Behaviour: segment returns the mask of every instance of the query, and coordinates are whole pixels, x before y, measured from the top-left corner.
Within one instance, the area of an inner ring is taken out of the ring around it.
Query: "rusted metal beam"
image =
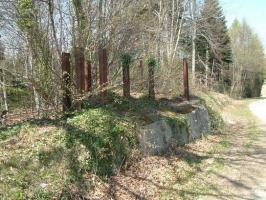
[[[130,97],[130,71],[129,66],[123,66],[123,93],[124,97]]]
[[[63,86],[63,91],[64,89],[63,96],[63,111],[65,112],[70,110],[72,105],[70,85],[71,85],[71,80],[70,75],[71,71],[70,60],[70,54],[68,53],[64,53],[63,51],[61,59],[62,67]]]
[[[106,87],[108,86],[108,65],[107,50],[105,49],[100,48],[99,51],[99,78],[101,90],[100,94],[101,98],[101,103],[105,104],[106,102],[107,104],[107,91]]]
[[[183,77],[184,93],[184,97],[187,98],[185,99],[189,101],[190,100],[189,93],[189,75],[188,62],[186,58],[184,58],[183,61]]]
[[[78,47],[76,47],[75,50],[75,82],[77,90],[81,93],[83,92],[85,88],[84,79],[85,75],[84,71],[85,65],[84,52],[84,48]]]
[[[148,71],[149,81],[148,79],[149,83],[149,98],[151,99],[155,99],[155,85],[154,74],[154,70],[155,72],[154,66],[148,66]]]
[[[85,63],[84,72],[85,70],[84,74],[85,72],[84,81],[84,92],[87,93],[92,91],[92,66],[91,61],[86,61]]]

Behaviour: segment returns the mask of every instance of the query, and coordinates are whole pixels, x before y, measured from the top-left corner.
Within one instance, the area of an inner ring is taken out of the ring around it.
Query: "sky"
[[[256,34],[257,33],[264,46],[265,53],[266,51],[266,0],[220,0],[220,2],[227,20],[228,25],[230,28],[230,26],[236,17],[240,21],[244,18]]]

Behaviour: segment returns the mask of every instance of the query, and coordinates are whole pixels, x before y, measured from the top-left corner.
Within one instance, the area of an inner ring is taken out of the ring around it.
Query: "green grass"
[[[10,137],[17,135],[24,126],[25,128],[25,125],[23,125],[19,124],[21,125],[16,125],[9,127],[5,128],[7,127],[4,127],[0,128],[0,140],[4,140]]]
[[[219,142],[219,144],[224,148],[229,148],[233,145],[232,144],[228,139],[225,139]]]
[[[246,134],[246,140],[243,145],[247,150],[251,148],[254,144],[257,140],[258,142],[259,137],[263,132],[263,130],[256,125],[257,124],[252,123],[247,127]]]
[[[8,102],[7,102],[9,107],[9,111],[13,111],[18,109],[27,108],[31,108],[34,104],[34,100],[32,96],[32,91],[26,88],[12,87],[7,87],[6,90],[7,94],[7,98]]]
[[[246,121],[251,124],[251,123],[255,123],[255,121],[256,117],[252,114],[249,108],[249,104],[255,101],[254,99],[247,99],[243,100],[240,100],[238,105],[234,106],[231,110],[231,113],[233,116]]]
[[[140,126],[148,124],[160,119],[167,120],[171,126],[178,125],[185,126],[187,122],[185,115],[178,115],[160,105],[160,101],[150,99],[146,97],[138,99],[131,98],[127,99],[119,96],[113,93],[109,93],[109,104],[102,106],[87,103],[83,111],[79,113],[71,113],[67,116],[54,120],[35,120],[5,128],[0,129],[0,169],[0,199],[12,199],[16,200],[25,199],[69,199],[76,195],[86,196],[95,187],[100,183],[104,183],[108,177],[115,174],[127,163],[133,162],[137,158],[138,152],[138,146],[136,130]],[[198,167],[203,165],[205,157],[191,154],[182,157],[181,165],[178,166],[180,172],[176,180],[186,182],[197,176]],[[215,119],[213,128],[221,130],[222,121],[219,117],[215,107],[209,107],[209,112],[211,112],[212,119]],[[227,139],[219,143],[219,148],[229,148],[230,143]],[[168,194],[162,194],[162,199],[170,199],[176,192]],[[223,160],[215,160],[218,169],[222,164]],[[210,101],[215,102],[212,98]],[[169,176],[173,176],[170,172]]]
[[[136,148],[135,128],[135,124],[122,118],[117,116],[113,113],[108,110],[104,108],[98,108],[94,109],[91,109],[78,116],[68,120],[67,123],[67,132],[65,140],[67,146],[71,147],[78,143],[82,144],[88,151],[87,159],[90,158],[90,161],[85,163],[81,163],[85,170],[90,170],[94,171],[94,173],[102,176],[114,174],[119,167],[124,163],[122,162],[128,158],[130,149]]]
[[[136,147],[135,122],[129,119],[125,119],[105,107],[89,109],[66,120],[62,119],[52,121],[48,120],[30,121],[30,122],[1,129],[0,138],[0,199],[51,199],[50,197],[56,198],[61,194],[68,196],[69,187],[78,188],[78,193],[85,193],[93,184],[89,177],[91,173],[97,175],[104,180],[108,176],[116,173],[123,166],[124,162],[130,160],[131,153]],[[47,185],[43,189],[41,185]]]
[[[238,106],[233,107],[231,110],[231,114],[235,117],[239,119],[244,120],[246,124],[245,129],[245,135],[246,137],[244,142],[243,145],[244,146],[246,150],[250,149],[253,145],[255,141],[257,141],[259,137],[262,133],[263,131],[258,125],[257,121],[257,117],[250,111],[249,106],[249,105],[255,101],[257,100],[255,99],[246,99],[240,101]]]
[[[207,108],[209,115],[211,123],[211,125],[212,133],[216,134],[223,133],[225,130],[225,124],[220,112],[223,108],[226,105],[227,101],[224,101],[224,102],[217,98],[216,99],[214,94],[205,93],[201,93],[200,96],[200,100],[203,105]]]
[[[0,199],[10,199],[14,200],[27,199],[49,199],[54,198],[69,199],[74,195],[85,195],[97,185],[95,180],[104,182],[106,178],[119,172],[125,163],[129,163],[137,159],[138,146],[136,130],[138,126],[144,125],[160,118],[168,120],[179,120],[174,116],[162,115],[158,110],[159,102],[151,100],[145,97],[140,99],[126,99],[110,93],[109,97],[113,103],[104,106],[94,105],[89,105],[80,113],[71,113],[66,117],[54,120],[32,120],[27,122],[0,129]],[[92,179],[91,176],[96,176],[96,179]]]

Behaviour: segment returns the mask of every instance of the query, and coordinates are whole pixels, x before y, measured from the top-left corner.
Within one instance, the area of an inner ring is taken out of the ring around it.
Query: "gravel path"
[[[261,99],[263,100],[259,100],[251,104],[250,105],[249,107],[250,109],[262,122],[263,123],[266,125],[266,99]]]
[[[210,200],[218,199],[216,200],[266,200],[266,85],[265,83],[263,94],[263,96],[249,105],[250,110],[258,119],[254,119],[254,123],[250,121],[248,122],[239,122],[239,127],[230,140],[232,143],[231,149],[226,153],[219,155],[227,162],[225,169],[220,171],[214,171],[214,175],[209,178],[215,187],[214,193],[205,195],[197,199]],[[255,134],[251,131],[255,131],[258,130],[259,134]]]
[[[262,127],[266,126],[266,99],[264,99],[266,95],[264,92],[262,99],[255,102],[251,104],[250,105],[249,107],[252,112],[261,120],[262,126]],[[253,189],[252,196],[253,199],[260,200],[266,200],[266,179],[261,179],[257,186]],[[262,153],[265,158],[266,150],[266,143],[261,143],[260,146],[263,147],[264,147],[264,151]],[[266,166],[265,164],[261,170],[261,171],[265,171],[265,169],[264,169]],[[266,134],[263,134],[263,140],[266,136]],[[266,128],[263,129],[266,130]]]

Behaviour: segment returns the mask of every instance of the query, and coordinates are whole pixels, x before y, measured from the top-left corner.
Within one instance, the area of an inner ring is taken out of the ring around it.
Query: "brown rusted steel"
[[[92,66],[91,61],[86,61],[85,66],[85,81],[84,79],[85,86],[84,90],[87,94],[87,92],[91,92],[92,90]]]
[[[107,103],[107,89],[106,89],[108,82],[108,77],[107,79],[108,73],[108,65],[107,50],[105,49],[99,49],[99,78],[101,90],[100,94],[101,98],[101,103]]]
[[[70,110],[72,105],[71,94],[70,85],[71,87],[71,80],[70,75],[71,71],[70,62],[70,54],[68,53],[64,53],[63,51],[61,59],[62,64],[62,68],[63,86],[63,91],[64,89],[63,96],[63,112],[68,111]]]
[[[84,72],[85,65],[84,58],[84,49],[79,47],[76,47],[75,50],[75,81],[76,87],[81,94],[83,90],[84,92],[85,87],[84,80],[85,75]]]
[[[184,92],[184,97],[187,98],[185,99],[189,101],[190,100],[189,93],[189,74],[188,63],[186,58],[184,58],[183,61],[183,76]]]
[[[88,83],[88,75],[89,77],[88,72],[88,63],[86,60],[84,63],[83,72],[84,74],[83,79],[84,77],[83,83],[83,87],[82,87],[85,94],[87,94],[89,90]]]
[[[154,99],[155,99],[155,87],[154,72],[154,66],[148,66],[149,83],[149,98]]]
[[[123,66],[123,93],[124,97],[130,97],[130,71],[129,66]]]
[[[143,81],[144,73],[143,64],[143,60],[140,60],[140,62],[139,67],[141,80]]]

